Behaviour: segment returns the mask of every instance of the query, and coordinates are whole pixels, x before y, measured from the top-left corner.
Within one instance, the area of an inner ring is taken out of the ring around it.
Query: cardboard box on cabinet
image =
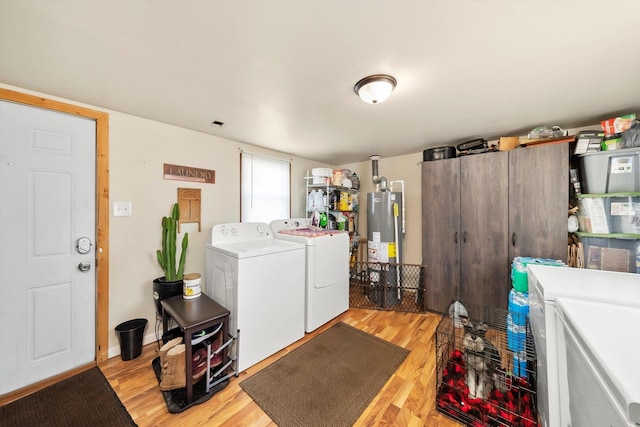
[[[511,150],[517,147],[520,143],[520,138],[516,136],[512,136],[510,137],[500,137],[498,144],[498,148],[500,151],[504,151]]]

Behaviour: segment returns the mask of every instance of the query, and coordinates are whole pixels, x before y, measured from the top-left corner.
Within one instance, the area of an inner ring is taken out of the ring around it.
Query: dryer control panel
[[[311,218],[292,218],[290,219],[281,219],[272,221],[269,225],[272,232],[277,233],[282,230],[292,230],[302,228],[307,228],[311,227]]]

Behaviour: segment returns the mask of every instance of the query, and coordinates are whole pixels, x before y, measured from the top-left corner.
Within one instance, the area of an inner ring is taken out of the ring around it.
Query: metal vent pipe
[[[370,158],[372,162],[372,178],[373,182],[376,186],[376,191],[387,191],[387,178],[383,176],[381,177],[378,176],[378,161],[381,157],[378,155],[371,155]]]

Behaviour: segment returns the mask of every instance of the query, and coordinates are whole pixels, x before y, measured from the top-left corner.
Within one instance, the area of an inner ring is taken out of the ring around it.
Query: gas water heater
[[[369,275],[371,284],[378,289],[385,287],[388,291],[383,294],[382,291],[373,293],[369,298],[385,305],[393,305],[399,303],[401,298],[401,278],[399,265],[403,260],[402,251],[402,243],[405,230],[404,221],[404,181],[392,181],[388,187],[386,176],[378,177],[378,161],[380,157],[372,154],[372,178],[377,190],[367,194],[367,225],[368,247],[368,261],[371,265]],[[393,191],[393,184],[401,184],[401,191]]]

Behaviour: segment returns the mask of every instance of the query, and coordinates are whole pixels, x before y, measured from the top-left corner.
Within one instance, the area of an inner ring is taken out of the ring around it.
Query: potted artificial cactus
[[[181,244],[181,251],[179,261],[177,261],[177,228],[180,215],[179,204],[174,204],[171,212],[171,216],[162,218],[162,249],[157,251],[157,256],[158,262],[164,272],[164,276],[158,278],[153,281],[153,295],[158,314],[162,314],[162,308],[160,302],[163,299],[182,294],[184,269],[188,244],[188,233],[184,234]]]

